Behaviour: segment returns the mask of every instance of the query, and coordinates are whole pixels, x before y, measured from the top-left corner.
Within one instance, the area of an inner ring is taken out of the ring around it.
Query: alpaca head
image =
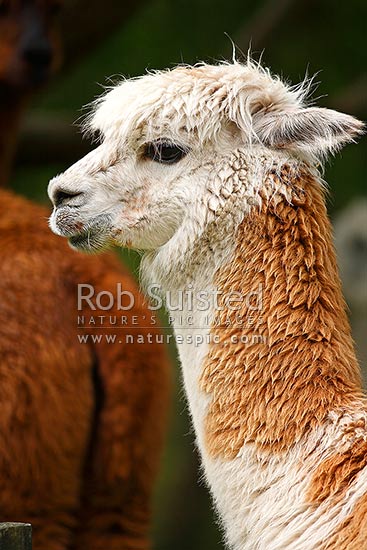
[[[64,0],[2,0],[0,4],[0,91],[9,89],[13,93],[17,91],[32,91],[47,81],[52,73],[57,69],[61,61],[60,52],[60,39],[57,27],[56,16]]]
[[[240,188],[250,205],[254,194],[261,192],[261,181],[253,181],[243,173],[249,170],[243,163],[243,155],[256,159],[277,159],[280,163],[293,159],[313,163],[351,141],[362,129],[362,124],[353,117],[322,108],[304,106],[307,86],[290,87],[261,67],[249,62],[244,65],[237,63],[212,66],[178,67],[170,71],[148,74],[140,78],[125,81],[110,90],[98,101],[87,123],[88,130],[101,135],[101,145],[50,183],[49,194],[54,206],[51,222],[52,231],[69,238],[73,247],[94,252],[111,244],[147,250],[153,250],[163,246],[184,226],[192,233],[202,231],[212,214],[219,211]]]

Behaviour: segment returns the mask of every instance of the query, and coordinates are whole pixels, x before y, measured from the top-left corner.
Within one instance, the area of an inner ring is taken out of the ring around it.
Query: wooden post
[[[22,523],[0,523],[0,550],[32,550],[32,529],[30,524]]]

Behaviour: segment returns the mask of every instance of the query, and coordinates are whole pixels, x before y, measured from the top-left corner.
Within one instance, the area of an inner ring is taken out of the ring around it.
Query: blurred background
[[[225,3],[219,0],[107,0],[99,3],[86,0],[65,0],[58,15],[63,46],[63,62],[52,81],[35,95],[21,123],[16,156],[10,182],[12,188],[32,199],[48,204],[46,191],[48,180],[87,152],[93,146],[81,138],[77,125],[72,125],[82,114],[81,108],[102,91],[101,85],[118,80],[118,75],[136,76],[148,69],[169,67],[177,63],[194,63],[201,60],[209,62],[232,58],[232,39],[237,47],[237,57],[245,56],[250,45],[256,60],[262,55],[263,63],[293,83],[300,81],[305,75],[317,73],[316,82],[320,82],[314,94],[320,105],[344,111],[367,120],[367,78],[366,33],[367,5],[365,0],[352,0],[343,3],[330,0],[235,0]],[[175,350],[172,346],[175,386],[169,435],[155,501],[154,548],[161,550],[182,550],[222,548],[221,537],[201,475],[181,383]],[[349,302],[352,325],[361,361],[367,363],[367,198],[366,194],[367,142],[365,137],[358,146],[349,146],[327,165],[325,177],[331,188],[328,208],[336,229],[336,240],[345,293]],[[122,259],[137,274],[139,258],[131,252],[120,252]],[[8,128],[3,124],[0,131],[6,134]]]

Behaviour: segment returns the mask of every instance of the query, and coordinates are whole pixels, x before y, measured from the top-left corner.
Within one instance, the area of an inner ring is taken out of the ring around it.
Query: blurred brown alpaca
[[[0,194],[0,443],[0,521],[23,521],[32,523],[34,550],[124,550],[149,548],[150,500],[163,440],[168,391],[168,366],[165,351],[158,343],[147,343],[147,333],[158,334],[158,328],[148,327],[151,314],[132,279],[110,254],[102,258],[87,257],[72,251],[63,241],[52,234],[47,225],[48,210],[1,189]],[[52,1],[6,0],[0,4],[0,180],[5,184],[12,160],[19,118],[32,91],[45,81],[57,65],[60,51],[52,19],[56,7]],[[135,306],[129,311],[118,311],[117,303],[109,310],[77,310],[77,283],[92,284],[96,292],[109,291],[116,296],[117,283],[135,295]],[[107,336],[117,335],[115,343],[108,343],[104,335],[101,343],[79,343],[78,335],[86,332],[77,328],[77,317],[84,315],[86,326],[90,316],[103,315],[120,318],[126,314],[128,329],[108,328],[97,332]],[[126,334],[143,335],[144,344],[120,344]]]

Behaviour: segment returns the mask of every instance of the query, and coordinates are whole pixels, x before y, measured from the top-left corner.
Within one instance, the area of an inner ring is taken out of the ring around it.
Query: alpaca
[[[103,139],[99,147],[49,183],[49,195],[55,207],[49,223],[56,234],[67,237],[73,248],[94,253],[114,245],[145,250],[142,267],[144,283],[158,285],[173,321],[187,395],[205,475],[225,531],[227,546],[235,550],[355,550],[367,547],[367,411],[338,278],[330,228],[325,206],[325,186],[317,168],[323,159],[362,132],[364,126],[353,117],[323,108],[305,106],[309,84],[290,87],[250,60],[245,64],[235,62],[216,65],[183,66],[122,82],[101,98],[87,122],[87,129],[99,132]]]
[[[1,254],[0,279],[0,362],[1,384],[0,417],[1,450],[0,457],[0,521],[32,522],[34,550],[124,550],[149,548],[150,506],[153,482],[156,475],[163,441],[168,392],[168,362],[162,344],[147,341],[147,334],[158,335],[157,325],[149,327],[151,313],[130,275],[123,271],[119,262],[112,256],[83,258],[60,239],[50,233],[47,223],[48,210],[4,190],[0,190],[0,232]],[[91,308],[86,300],[77,300],[79,283],[92,285],[96,294],[110,292],[116,299],[108,309],[109,302],[94,300]],[[133,308],[121,311],[117,300],[117,284],[135,296]],[[92,331],[89,327],[96,327],[101,316],[106,316],[101,329]],[[122,312],[125,318],[125,330],[118,329]],[[135,338],[133,343],[125,342],[125,332]],[[100,342],[91,340],[95,334],[103,334]],[[145,339],[143,344],[135,343],[139,335]]]
[[[367,287],[366,283],[367,277],[367,199],[362,196],[358,196],[339,213],[334,220],[336,248],[341,278],[345,295],[350,311],[350,317],[353,335],[356,343],[357,355],[362,365],[367,365],[367,343],[366,339],[367,327]],[[362,370],[365,384],[367,383],[367,372]]]

